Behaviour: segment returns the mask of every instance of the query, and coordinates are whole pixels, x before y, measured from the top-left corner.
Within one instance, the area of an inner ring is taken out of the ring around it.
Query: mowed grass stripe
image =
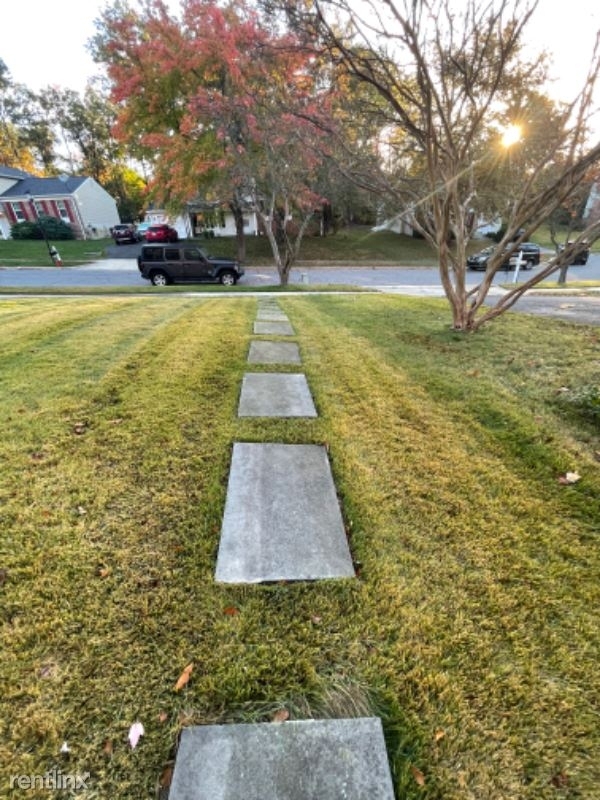
[[[25,302],[29,311],[14,321],[9,313],[7,321],[2,315],[3,307],[0,303],[0,319],[2,323],[3,341],[0,347],[0,368],[3,380],[4,390],[1,402],[11,405],[15,402],[32,403],[40,408],[48,394],[65,397],[72,393],[77,398],[123,355],[143,345],[156,328],[180,314],[185,305],[141,300],[100,299],[90,301],[58,300]]]
[[[130,343],[128,352],[120,352],[111,367],[108,354],[104,378],[65,408],[51,399],[45,409],[45,429],[37,452],[4,473],[8,479],[3,488],[1,561],[7,577],[3,623],[3,679],[5,708],[2,716],[3,774],[35,774],[53,762],[63,738],[75,743],[81,769],[94,771],[96,791],[112,797],[140,796],[154,784],[153,770],[172,744],[169,725],[161,729],[162,747],[148,749],[145,776],[129,768],[130,754],[117,742],[135,718],[160,707],[162,692],[168,699],[182,659],[189,658],[194,633],[188,593],[211,575],[223,502],[236,397],[245,361],[246,340],[254,303],[180,302],[178,314],[171,303],[162,314],[172,318],[163,325],[155,312],[156,332],[147,331],[143,307],[136,305],[140,339],[131,336],[128,316],[106,316],[114,327],[103,346],[110,349],[118,337],[115,329],[121,324]],[[103,740],[114,737],[118,755],[107,764],[102,752]],[[126,786],[110,776],[122,769]],[[61,385],[65,373],[55,372],[54,381]]]
[[[443,779],[443,797],[464,797],[467,785],[483,787],[473,796],[552,797],[558,765],[569,763],[569,785],[586,796],[598,783],[598,733],[595,706],[600,687],[596,665],[600,649],[597,616],[600,572],[596,536],[598,517],[594,505],[565,500],[565,490],[546,466],[559,454],[581,456],[586,474],[585,494],[598,492],[598,469],[554,420],[554,434],[539,465],[547,485],[541,496],[539,480],[531,480],[532,464],[518,464],[518,448],[510,446],[510,459],[504,461],[505,445],[495,446],[490,426],[476,415],[477,397],[469,405],[466,388],[458,409],[440,387],[442,374],[451,386],[466,380],[461,362],[450,353],[452,333],[443,334],[438,326],[439,306],[392,300],[312,298],[281,301],[302,336],[305,370],[329,433],[334,472],[352,534],[353,554],[362,564],[362,577],[368,588],[364,617],[372,619],[371,650],[358,659],[360,679],[404,699],[405,709],[432,737],[426,761]],[[485,391],[501,396],[499,411],[510,419],[525,419],[515,431],[535,427],[534,413],[550,425],[551,409],[526,409],[499,373],[494,379],[494,361],[485,362],[481,341],[472,338],[474,354],[487,370]],[[561,326],[546,322],[541,338],[549,349],[564,347],[572,332],[565,328],[565,344],[560,341]],[[436,727],[451,734],[442,748],[433,742]],[[420,331],[410,327],[410,316],[425,329]],[[521,331],[517,320],[512,345]],[[470,348],[461,341],[463,359]],[[528,357],[539,355],[532,346]]]

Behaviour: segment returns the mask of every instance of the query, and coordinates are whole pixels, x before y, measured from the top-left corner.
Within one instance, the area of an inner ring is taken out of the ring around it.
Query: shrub
[[[16,240],[36,240],[44,238],[43,231],[48,239],[55,240],[70,240],[75,238],[72,227],[58,218],[49,216],[40,216],[39,222],[20,222],[13,225],[11,229],[12,238]]]

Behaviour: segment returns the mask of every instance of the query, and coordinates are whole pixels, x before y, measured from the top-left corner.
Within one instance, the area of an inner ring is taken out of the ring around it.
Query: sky
[[[14,81],[38,91],[49,85],[83,91],[88,79],[98,71],[86,49],[86,44],[94,33],[94,21],[107,4],[104,0],[4,0],[0,13],[0,57],[5,63]],[[555,0],[540,0],[539,6],[526,32],[532,47],[538,51],[543,48],[551,52],[554,62],[553,72],[557,79],[549,92],[560,99],[570,99],[583,82],[593,45],[595,33],[600,27],[600,2],[596,0],[570,0],[558,5]],[[173,9],[179,7],[177,0],[170,0]]]

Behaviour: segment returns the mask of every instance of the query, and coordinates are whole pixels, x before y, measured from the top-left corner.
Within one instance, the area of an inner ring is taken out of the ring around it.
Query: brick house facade
[[[10,238],[11,225],[24,221],[35,221],[38,215],[53,216],[72,226],[76,238],[81,239],[103,238],[109,235],[111,227],[120,222],[115,200],[92,177],[68,176],[41,178],[19,170],[0,165],[0,238]]]

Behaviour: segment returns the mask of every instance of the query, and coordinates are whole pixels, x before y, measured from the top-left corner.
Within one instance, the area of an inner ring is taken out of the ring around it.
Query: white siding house
[[[204,209],[197,205],[189,204],[188,210],[178,215],[169,214],[165,209],[149,209],[145,214],[144,221],[151,224],[168,224],[175,228],[181,238],[188,238],[201,237],[206,234],[216,237],[234,237],[236,233],[235,220],[232,212],[223,207]],[[259,230],[257,217],[255,212],[244,212],[244,231],[246,235],[257,235]]]

